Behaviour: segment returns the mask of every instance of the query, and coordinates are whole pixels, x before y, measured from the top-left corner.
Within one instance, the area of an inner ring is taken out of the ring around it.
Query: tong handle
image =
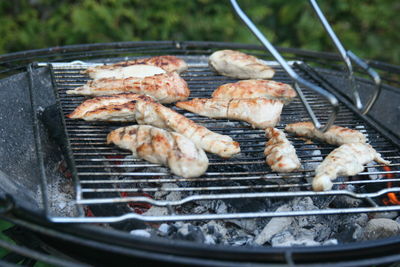
[[[370,76],[374,83],[374,91],[369,99],[361,111],[363,115],[367,114],[376,102],[377,98],[378,99],[382,89],[381,83],[381,79],[378,73],[363,60],[349,50],[348,49],[347,54],[351,60],[361,68]]]
[[[237,14],[242,20],[246,25],[265,47],[273,56],[292,79],[294,83],[294,87],[299,96],[301,101],[313,123],[316,128],[323,132],[327,130],[331,127],[335,120],[339,109],[339,102],[335,96],[324,89],[304,79],[297,74],[275,48],[258,29],[254,24],[243,11],[238,4],[236,0],[230,0],[232,6]],[[302,91],[299,85],[306,87],[318,93],[326,98],[330,103],[332,107],[331,113],[325,125],[321,125],[311,107],[304,96]]]
[[[324,28],[330,37],[332,41],[336,47],[339,53],[347,68],[348,74],[348,80],[349,80],[351,89],[353,93],[356,108],[361,111],[363,115],[367,114],[374,104],[379,96],[381,89],[381,80],[377,72],[371,68],[368,64],[358,57],[351,51],[346,51],[339,39],[333,30],[319,6],[316,0],[309,0],[310,3],[318,17]],[[374,91],[372,95],[365,105],[362,104],[359,93],[356,86],[354,73],[352,65],[352,61],[357,65],[366,71],[373,81],[375,85],[374,87]]]

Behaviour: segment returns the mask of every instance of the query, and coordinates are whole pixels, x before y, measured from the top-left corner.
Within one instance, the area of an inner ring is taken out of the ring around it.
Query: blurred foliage
[[[196,0],[189,1],[179,0],[155,0],[149,1],[135,0],[9,0],[0,2],[0,53],[62,45],[86,43],[124,41],[155,40],[196,40],[259,43],[234,14],[228,1]],[[392,0],[381,1],[377,0],[349,0],[345,1],[321,0],[320,4],[330,22],[347,49],[351,49],[362,57],[381,60],[400,65],[399,29],[400,21],[397,16],[400,11],[400,1]],[[306,0],[270,0],[266,1],[256,0],[239,0],[243,8],[266,35],[275,45],[287,47],[298,47],[320,51],[336,51]]]

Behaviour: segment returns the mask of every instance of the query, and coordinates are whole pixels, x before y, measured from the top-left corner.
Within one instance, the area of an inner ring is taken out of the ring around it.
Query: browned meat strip
[[[270,99],[276,99],[281,100],[285,102],[290,102],[297,95],[294,89],[289,85],[284,83],[267,80],[243,80],[234,83],[230,83],[222,85],[215,90],[212,95],[213,98],[232,99],[254,98],[263,97]]]
[[[153,163],[161,164],[169,167],[174,174],[185,177],[197,177],[203,174],[208,169],[208,159],[204,151],[196,146],[192,141],[180,134],[173,132],[169,132],[152,126],[144,125],[136,125],[117,129],[108,134],[107,139],[108,144],[112,143],[124,149],[132,151],[134,157],[141,158]]]
[[[267,136],[270,140],[266,143],[266,147],[264,153],[266,156],[266,161],[273,171],[280,172],[291,172],[301,167],[300,161],[296,154],[296,150],[286,137],[286,135],[281,130],[273,128],[267,128],[265,131]]]
[[[273,77],[275,72],[271,67],[267,65],[263,62],[255,57],[238,51],[228,50],[221,50],[213,53],[209,58],[209,63],[210,67],[220,74],[230,77],[242,79],[269,79]]]
[[[303,137],[312,138],[316,138],[321,140],[329,144],[336,145],[340,145],[348,143],[365,143],[366,139],[365,135],[358,131],[344,127],[333,125],[327,132],[323,133],[317,130],[314,126],[312,122],[300,122],[296,123],[288,124],[285,128],[286,131],[297,135]]]
[[[190,91],[185,80],[182,79],[176,72],[171,73],[161,74],[143,78],[110,79],[108,78],[90,81],[85,85],[72,90],[67,91],[67,94],[90,95],[109,95],[129,92],[149,95],[161,103],[172,103],[178,101],[187,99],[190,93]]]
[[[134,60],[120,62],[112,64],[92,67],[90,67],[86,70],[82,72],[85,73],[92,77],[97,72],[104,70],[114,70],[118,68],[131,66],[134,65],[148,65],[158,67],[168,72],[175,72],[180,73],[187,70],[188,67],[185,61],[177,57],[169,55],[165,55],[163,56],[157,56],[149,58],[138,59]]]
[[[231,137],[213,132],[206,128],[197,124],[184,116],[158,103],[138,100],[136,106],[136,119],[139,124],[147,124],[177,132],[192,140],[194,143],[208,152],[213,153],[225,158],[228,158],[240,152],[239,143],[233,141]]]
[[[333,185],[332,181],[338,177],[343,175],[348,176],[355,175],[363,171],[364,167],[363,165],[373,161],[387,165],[391,162],[383,159],[380,154],[373,149],[371,145],[364,143],[348,143],[342,145],[331,152],[316,169],[316,174],[313,180],[312,184],[314,191],[323,191],[330,190]]]
[[[240,120],[248,122],[254,127],[264,129],[268,127],[274,127],[279,121],[283,105],[281,101],[263,98],[241,99],[200,99],[196,98],[189,101],[182,102],[178,102],[176,106],[194,113],[211,118],[224,118]]]
[[[101,96],[86,100],[81,104],[71,113],[66,117],[73,119],[82,119],[88,121],[136,121],[135,116],[135,110],[136,102],[133,100],[137,100],[141,99],[147,101],[152,101],[154,100],[150,97],[133,93],[126,93],[122,94],[107,96]]]

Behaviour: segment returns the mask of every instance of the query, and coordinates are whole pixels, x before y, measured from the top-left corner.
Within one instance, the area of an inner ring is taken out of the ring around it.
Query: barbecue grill
[[[262,46],[211,42],[127,42],[69,46],[21,52],[0,56],[0,72],[4,77],[0,82],[1,113],[0,117],[1,141],[0,153],[3,159],[0,165],[1,217],[21,227],[36,239],[41,252],[0,243],[0,246],[27,256],[60,265],[81,263],[102,264],[131,263],[152,264],[162,262],[205,265],[233,266],[247,264],[304,264],[338,262],[339,266],[358,266],[399,261],[399,236],[373,241],[317,247],[296,247],[284,248],[211,245],[155,237],[147,238],[130,235],[128,231],[163,222],[209,222],[213,220],[269,219],[275,217],[314,216],[328,215],[337,216],[357,213],[374,214],[400,211],[399,192],[400,140],[398,120],[399,81],[392,78],[400,73],[400,67],[374,61],[367,63],[381,74],[383,82],[380,95],[376,79],[371,81],[368,76],[376,77],[369,67],[352,54],[351,59],[356,60],[359,68],[343,70],[340,55],[292,49],[279,49],[273,53],[275,58],[267,57]],[[317,141],[308,142],[289,134],[289,139],[294,145],[302,163],[302,169],[293,173],[274,173],[265,163],[263,152],[266,140],[264,131],[252,128],[245,122],[209,119],[169,106],[212,131],[230,136],[241,145],[241,153],[230,159],[223,159],[209,154],[210,165],[206,173],[199,178],[184,178],[173,175],[164,167],[131,157],[129,153],[105,143],[105,137],[112,130],[130,123],[88,122],[66,118],[86,97],[66,95],[67,90],[83,85],[89,78],[80,72],[90,66],[156,55],[176,55],[188,62],[189,70],[181,75],[188,83],[191,93],[190,98],[207,97],[219,86],[237,80],[218,75],[209,69],[207,62],[209,54],[220,49],[236,49],[252,54],[264,60],[276,70],[274,80],[292,84],[293,75],[288,74],[287,67],[296,72],[295,87],[304,99],[297,98],[284,108],[277,128],[283,129],[285,124],[312,119],[316,125],[326,129],[335,120],[335,124],[359,130],[367,136],[369,143],[391,163],[388,167],[378,164],[370,164],[357,176],[335,181],[333,190],[326,192],[313,192],[310,184],[315,168],[334,147]],[[266,208],[255,210],[251,203],[239,209],[226,209],[222,212],[195,212],[190,207],[198,203],[214,203],[218,201],[230,203],[262,201]],[[276,203],[287,203],[306,197],[313,198],[315,209],[276,211]],[[333,200],[342,196],[358,200],[358,206],[330,206]],[[146,213],[153,207],[164,208],[163,213],[155,214]],[[283,63],[276,56],[279,51],[290,61]],[[354,71],[354,88],[347,78]],[[330,109],[336,98],[339,104]],[[367,103],[364,109],[360,108],[359,103]],[[67,263],[66,256],[75,260]],[[179,197],[171,199],[171,192]],[[43,250],[53,256],[43,255]],[[263,45],[269,48],[265,39]],[[378,97],[376,101],[367,101]]]
[[[106,134],[119,127],[129,125],[129,123],[113,124],[101,122],[90,123],[83,121],[64,119],[66,115],[72,112],[86,97],[66,95],[65,91],[85,84],[89,78],[79,73],[89,66],[81,63],[50,63],[51,75],[61,108],[64,125],[66,130],[68,154],[72,156],[71,163],[75,181],[76,202],[83,215],[83,205],[98,205],[114,203],[140,202],[171,209],[171,214],[163,216],[146,216],[130,212],[108,217],[80,217],[74,218],[50,217],[53,222],[115,222],[128,219],[136,219],[149,222],[161,222],[165,221],[271,217],[293,215],[319,215],[358,212],[372,212],[398,210],[397,206],[380,205],[378,201],[372,200],[391,192],[397,192],[397,188],[387,188],[387,179],[370,180],[369,175],[386,175],[396,173],[397,151],[371,127],[364,123],[345,104],[340,106],[341,111],[336,120],[338,124],[359,130],[368,136],[370,143],[386,158],[393,161],[391,171],[382,171],[382,165],[370,165],[370,169],[375,168],[375,171],[367,171],[360,174],[360,180],[335,182],[336,185],[350,184],[354,185],[381,184],[381,188],[373,192],[351,192],[347,190],[335,190],[327,192],[313,192],[307,179],[313,177],[315,169],[310,167],[298,172],[283,174],[272,173],[265,163],[263,152],[266,140],[264,130],[250,129],[247,124],[234,121],[209,119],[190,113],[184,114],[197,123],[205,125],[212,131],[229,135],[240,142],[242,148],[241,155],[228,160],[210,154],[210,165],[206,174],[198,178],[184,178],[171,175],[168,170],[153,170],[161,165],[149,163],[138,159],[126,158],[130,153],[105,144]],[[273,211],[255,213],[251,212],[220,214],[177,214],[176,207],[195,201],[209,200],[260,198],[292,198],[302,196],[317,196],[323,198],[334,195],[344,195],[367,200],[365,207],[341,209],[322,209],[306,211],[277,212]],[[189,71],[182,75],[191,89],[191,98],[201,97],[205,98],[210,97],[214,89],[223,84],[236,81],[230,78],[218,76],[209,69],[205,56],[184,56],[189,65]],[[306,144],[297,138],[291,137],[303,164],[318,164],[334,147],[322,143]],[[306,112],[302,106],[300,100],[296,99],[283,110],[279,128],[296,121],[308,119]],[[303,92],[311,107],[318,112],[318,119],[322,121],[327,118],[325,107],[330,105],[323,98],[308,89]],[[157,199],[141,196],[129,196],[120,193],[153,194],[160,191],[167,192],[180,191],[185,197],[177,200]],[[279,66],[274,66],[277,71],[275,78],[279,82],[291,83]],[[293,67],[304,76],[307,74],[302,61],[292,62]],[[179,184],[179,188],[167,186],[172,183]],[[45,62],[37,66],[48,66]]]
[[[106,250],[111,246],[121,262],[131,258],[149,259],[156,253],[158,259],[179,262],[190,259],[194,261],[233,264],[232,260],[263,262],[323,262],[336,261],[339,256],[343,260],[352,260],[354,256],[378,260],[393,260],[399,242],[397,237],[376,241],[334,246],[284,249],[263,247],[255,248],[217,247],[221,252],[220,256],[203,258],[203,253],[217,248],[182,241],[150,240],[128,235],[124,232],[92,225],[70,224],[71,222],[88,223],[109,223],[119,230],[128,225],[138,227],[143,222],[155,222],[286,216],[299,216],[361,212],[368,213],[400,210],[398,205],[385,205],[382,200],[390,193],[398,192],[399,154],[397,129],[386,127],[398,119],[396,112],[383,120],[379,118],[380,101],[396,101],[397,89],[391,85],[384,85],[381,97],[369,116],[361,115],[346,96],[346,81],[338,67],[338,58],[331,54],[310,52],[293,49],[281,49],[281,52],[291,56],[291,65],[305,78],[330,90],[340,101],[340,111],[335,123],[359,130],[365,134],[374,148],[392,163],[389,170],[384,170],[381,165],[370,165],[356,179],[338,180],[332,192],[312,192],[307,178],[313,177],[313,167],[334,147],[318,142],[309,144],[293,136],[289,136],[300,156],[304,169],[295,173],[277,175],[266,166],[262,151],[266,140],[262,131],[250,128],[246,123],[224,120],[212,120],[178,110],[198,123],[205,125],[216,132],[228,134],[241,143],[243,153],[227,161],[210,154],[210,168],[203,177],[188,179],[174,176],[158,165],[127,157],[128,153],[104,144],[104,138],[109,131],[123,124],[75,121],[65,118],[84,98],[77,96],[67,96],[64,91],[87,82],[87,78],[79,72],[89,64],[98,64],[130,58],[174,53],[189,62],[189,71],[182,75],[192,89],[191,97],[207,97],[218,85],[235,80],[214,74],[206,67],[207,55],[218,49],[229,48],[250,52],[270,62],[277,71],[276,80],[288,83],[288,77],[277,64],[266,58],[260,46],[223,43],[197,42],[141,42],[74,46],[6,55],[1,58],[8,66],[1,71],[6,74],[16,70],[21,73],[4,78],[1,83],[3,104],[1,121],[3,137],[2,158],[3,217],[34,232],[49,244],[69,255],[77,255],[77,246],[67,246],[62,242],[84,243],[85,260],[94,260],[89,252],[94,248]],[[323,208],[315,210],[279,212],[270,211],[258,212],[247,211],[221,214],[182,214],[186,205],[196,201],[209,201],[219,199],[265,199],[287,201],[297,197],[310,196],[323,200],[345,194],[363,200],[362,205],[356,208]],[[60,200],[55,197],[52,182],[58,173],[54,169],[63,154],[67,160],[75,182],[74,198],[69,201],[76,211],[67,215],[54,212],[53,207],[59,205]],[[284,109],[278,129],[288,123],[307,119],[306,111],[297,98]],[[166,207],[170,213],[160,216],[148,216],[132,212],[128,205],[137,202]],[[314,92],[303,88],[305,96],[321,121],[327,118],[325,100]],[[181,200],[152,199],[153,192],[181,191]],[[398,73],[399,68],[376,62],[370,64],[384,73]],[[373,84],[361,77],[356,81],[372,91]],[[348,184],[357,186],[358,191],[352,192],[339,188]],[[86,207],[91,209],[96,217],[87,217]],[[23,66],[38,59],[43,63],[30,63],[25,72]],[[179,187],[164,186],[175,182]],[[371,181],[371,174],[379,178]]]

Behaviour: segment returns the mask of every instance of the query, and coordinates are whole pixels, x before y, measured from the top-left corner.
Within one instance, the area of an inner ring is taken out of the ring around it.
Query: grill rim
[[[105,228],[96,225],[76,224],[57,224],[46,221],[42,213],[21,207],[13,209],[14,218],[4,218],[10,222],[32,230],[39,234],[73,242],[77,244],[107,251],[112,248],[111,252],[118,252],[122,254],[143,258],[143,251],[150,253],[148,260],[154,259],[154,255],[167,262],[180,263],[187,263],[187,258],[196,259],[203,265],[205,260],[210,260],[218,266],[226,266],[227,260],[234,260],[240,264],[248,262],[255,263],[280,263],[289,264],[293,263],[306,264],[331,263],[341,261],[338,266],[370,266],[374,259],[376,263],[395,262],[400,260],[399,246],[400,242],[400,237],[393,237],[377,240],[356,242],[338,245],[299,247],[235,247],[227,245],[209,245],[179,240],[168,240],[156,237],[150,239],[133,236],[118,230]],[[353,261],[354,257],[362,260]]]

